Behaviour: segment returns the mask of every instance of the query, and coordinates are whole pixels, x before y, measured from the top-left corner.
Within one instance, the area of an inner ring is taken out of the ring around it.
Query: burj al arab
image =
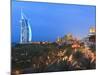
[[[21,14],[20,27],[20,43],[24,44],[25,43],[30,43],[32,39],[32,32],[31,27],[29,23],[29,21],[22,11],[21,9]]]

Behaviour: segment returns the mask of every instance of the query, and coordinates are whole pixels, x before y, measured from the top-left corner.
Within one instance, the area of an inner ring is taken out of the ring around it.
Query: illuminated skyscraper
[[[20,43],[27,43],[31,42],[32,38],[32,34],[30,25],[28,20],[25,16],[21,10],[21,17],[20,26],[21,30],[20,31]]]

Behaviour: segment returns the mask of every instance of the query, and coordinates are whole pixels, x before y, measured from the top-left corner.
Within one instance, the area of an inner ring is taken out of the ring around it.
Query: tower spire
[[[21,7],[21,19],[24,19],[23,11]]]

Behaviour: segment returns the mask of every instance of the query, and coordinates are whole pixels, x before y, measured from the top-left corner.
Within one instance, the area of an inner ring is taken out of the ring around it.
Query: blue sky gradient
[[[12,15],[11,13],[12,21],[11,29],[12,33],[11,37],[12,42],[19,42],[20,40],[20,24],[21,14],[21,10],[22,8],[23,12],[28,19],[32,28],[32,41],[55,41],[57,37],[61,37],[65,35],[66,34],[71,33],[74,35],[72,36],[83,38],[81,37],[85,37],[88,34],[89,30],[89,29],[92,25],[94,27],[96,24],[96,8],[95,6],[81,5],[65,4],[46,3],[40,2],[19,2],[13,1],[12,4]]]

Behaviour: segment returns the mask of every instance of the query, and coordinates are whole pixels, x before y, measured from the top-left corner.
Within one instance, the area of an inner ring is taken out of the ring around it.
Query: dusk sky
[[[12,16],[12,22],[11,29],[12,33],[11,38],[12,36],[12,42],[19,42],[20,40],[20,29],[21,9],[22,9],[24,14],[28,19],[30,23],[32,30],[32,41],[55,41],[57,37],[62,37],[66,34],[71,33],[73,34],[73,36],[80,38],[87,36],[88,32],[89,34],[89,28],[92,27],[90,26],[95,27],[96,23],[96,7],[94,6],[84,5],[80,5],[64,4],[47,3],[39,2],[19,2],[13,1],[12,4],[12,13],[11,18]]]

